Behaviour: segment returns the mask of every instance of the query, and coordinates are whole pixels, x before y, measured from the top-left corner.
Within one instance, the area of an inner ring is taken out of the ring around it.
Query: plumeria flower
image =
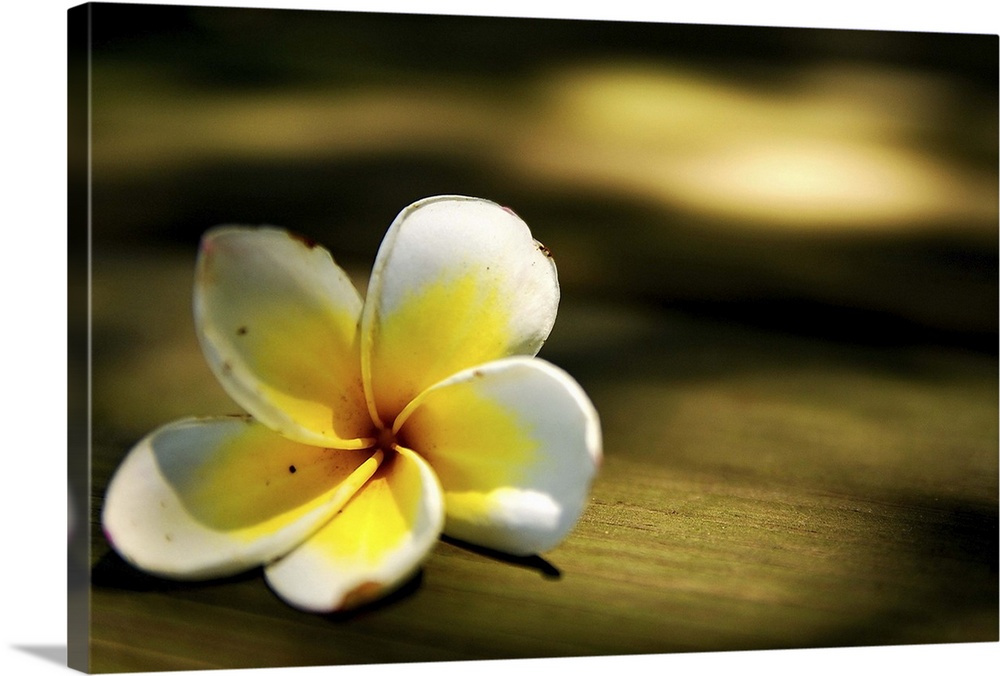
[[[477,198],[445,196],[418,201],[396,216],[378,252],[364,302],[325,248],[277,228],[218,227],[205,233],[196,266],[194,305],[196,329],[209,365],[227,392],[249,415],[183,419],[154,430],[129,452],[107,488],[102,525],[111,545],[128,563],[157,576],[196,580],[231,575],[260,565],[273,592],[295,607],[320,613],[351,608],[388,594],[414,575],[441,535],[514,555],[534,555],[555,547],[578,521],[602,455],[597,412],[578,384],[561,369],[534,356],[552,329],[559,297],[556,269],[547,249],[533,239],[526,224],[510,210]]]

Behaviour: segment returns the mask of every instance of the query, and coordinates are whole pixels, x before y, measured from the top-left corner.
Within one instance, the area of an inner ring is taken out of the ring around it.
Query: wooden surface
[[[230,580],[193,585],[158,581],[128,568],[96,534],[93,542],[92,667],[96,672],[609,654],[997,640],[997,365],[995,357],[955,350],[851,348],[618,304],[575,305],[570,297],[542,354],[574,372],[593,398],[604,424],[606,459],[583,519],[565,543],[541,559],[511,560],[452,542],[441,542],[417,578],[385,603],[344,616],[315,616],[293,611],[270,593],[258,571]],[[158,424],[186,414],[235,411],[202,364],[189,317],[190,260],[156,258],[100,262],[94,285],[95,335],[129,326],[131,351],[117,351],[109,338],[95,355],[94,505],[98,509],[108,477],[132,440]]]

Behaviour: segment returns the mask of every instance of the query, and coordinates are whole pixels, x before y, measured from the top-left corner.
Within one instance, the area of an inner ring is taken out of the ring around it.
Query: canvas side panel
[[[90,430],[90,258],[89,254],[90,230],[90,122],[89,95],[90,89],[91,5],[87,4],[68,9],[67,25],[68,31],[67,173],[68,239],[68,383],[68,566],[67,661],[70,668],[89,673],[90,635]]]

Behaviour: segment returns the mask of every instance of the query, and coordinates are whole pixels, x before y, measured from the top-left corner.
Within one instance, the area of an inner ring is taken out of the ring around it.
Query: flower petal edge
[[[565,371],[539,358],[511,357],[467,369],[427,389],[404,411],[397,423],[397,436],[424,456],[435,470],[445,492],[446,518],[445,533],[458,539],[513,554],[526,555],[547,551],[563,540],[576,523],[586,506],[590,485],[600,465],[603,453],[599,416],[584,391]]]

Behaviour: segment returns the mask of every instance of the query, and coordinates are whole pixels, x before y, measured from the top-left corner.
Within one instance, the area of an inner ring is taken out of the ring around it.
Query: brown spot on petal
[[[542,252],[545,256],[551,259],[553,257],[550,249],[540,242],[536,241],[535,243],[538,250]]]
[[[289,467],[289,473],[293,474],[297,472],[297,468],[293,465],[292,465],[290,466]]]
[[[288,233],[292,238],[304,244],[307,248],[312,249],[319,245],[315,240],[306,236],[296,233]]]
[[[237,328],[236,333],[241,336],[246,335],[248,332],[248,327],[244,325]]]
[[[374,581],[368,581],[360,584],[346,594],[345,594],[340,610],[347,610],[362,605],[379,597],[382,593],[383,585]]]

